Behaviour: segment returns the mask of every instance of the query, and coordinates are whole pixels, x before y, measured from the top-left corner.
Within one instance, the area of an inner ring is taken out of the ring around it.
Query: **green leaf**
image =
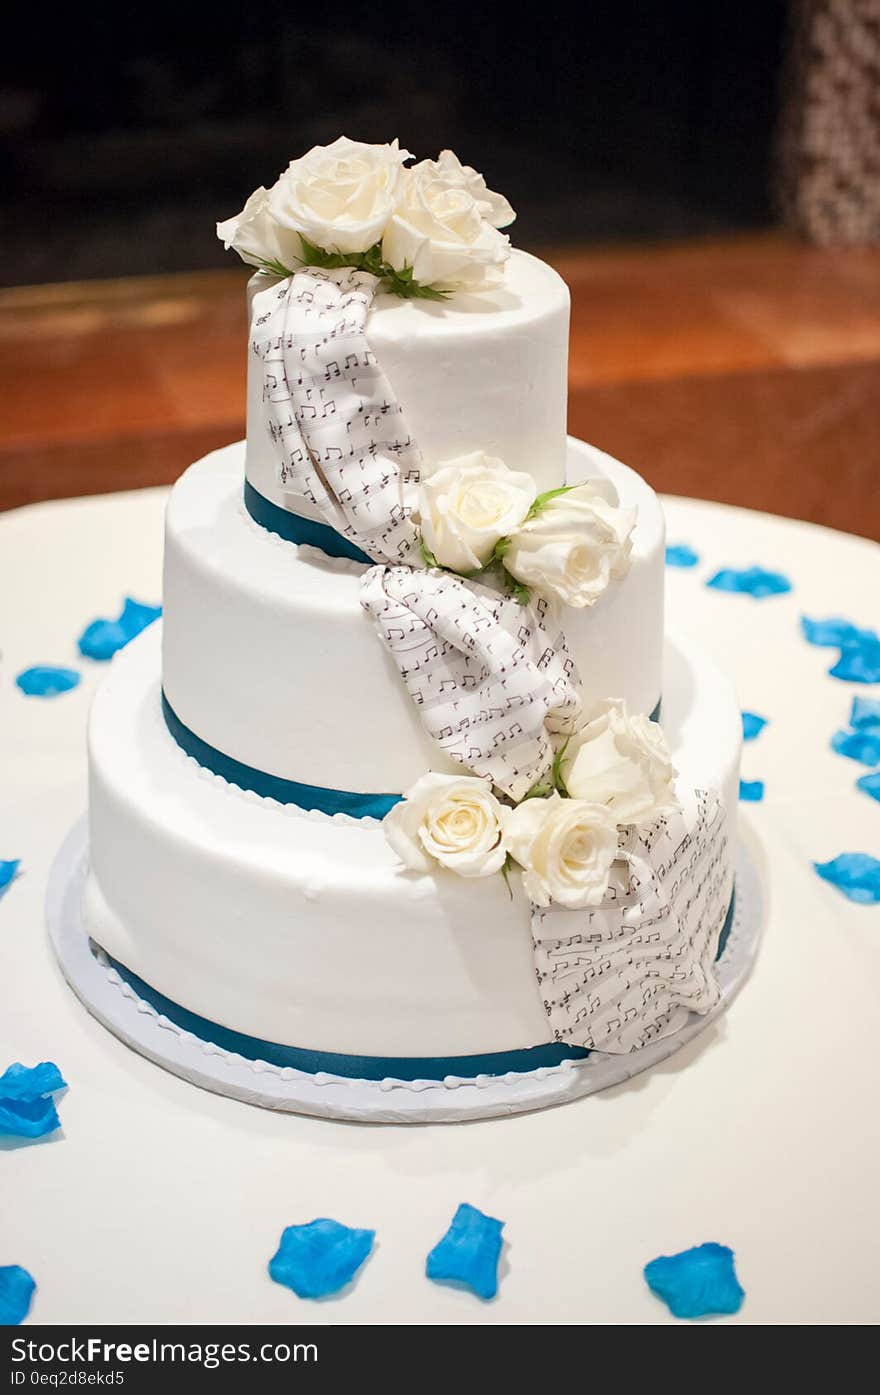
[[[577,486],[571,485],[564,485],[553,489],[545,491],[536,497],[527,515],[526,522],[536,517],[551,500],[567,493]]]
[[[531,598],[531,593],[528,587],[519,581],[504,567],[504,576],[510,588],[511,592],[519,604],[524,605],[530,604]]]
[[[273,275],[285,278],[293,274],[292,270],[284,266],[280,262],[273,260],[261,259],[260,264],[261,268]]]
[[[383,289],[403,299],[418,298],[435,301],[446,301],[451,292],[415,281],[412,267],[406,265],[401,269],[394,268],[383,260],[381,240],[363,252],[345,253],[321,247],[300,234],[302,257],[298,265],[330,269],[352,268],[375,276],[380,282]],[[284,278],[294,274],[294,270],[273,259],[260,259],[260,267],[272,274]]]
[[[362,255],[360,268],[381,279],[386,273],[381,251],[381,243],[377,242]]]
[[[554,784],[543,781],[535,784],[527,791],[520,802],[536,798],[547,798],[554,792]]]
[[[500,873],[505,883],[511,900],[513,900],[513,890],[510,881],[510,871],[515,865],[514,861],[510,853],[508,853],[500,869]]]
[[[406,298],[420,298],[436,302],[443,302],[450,298],[450,292],[430,285],[412,282],[406,292],[394,292]]]
[[[447,300],[449,292],[418,282],[414,278],[413,267],[406,265],[400,269],[396,269],[384,263],[382,273],[386,289],[402,298],[420,298],[438,301]]]
[[[349,266],[359,268],[366,253],[347,254],[319,247],[300,234],[300,241],[303,252],[303,264],[307,266],[314,266],[326,269],[336,269]]]
[[[565,798],[571,798],[562,773],[562,764],[570,739],[568,735],[556,754],[551,769],[551,778],[553,786]]]
[[[438,568],[439,564],[436,557],[427,546],[422,536],[420,539],[420,551],[425,564],[429,568]]]
[[[417,282],[414,278],[412,266],[395,269],[383,260],[381,240],[363,252],[345,253],[320,247],[299,234],[303,253],[303,265],[331,269],[350,267],[375,276],[381,283],[383,289],[401,298],[420,298],[438,301],[448,299],[449,292]]]

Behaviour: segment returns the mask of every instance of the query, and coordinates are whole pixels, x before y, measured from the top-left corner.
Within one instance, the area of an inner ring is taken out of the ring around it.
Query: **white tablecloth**
[[[865,625],[880,623],[880,549],[868,542],[795,522],[695,501],[667,499],[670,542],[689,542],[703,557],[695,571],[668,570],[668,614],[732,669],[743,705],[771,719],[744,754],[743,776],[766,780],[765,802],[741,809],[764,869],[768,909],[765,937],[753,976],[727,1016],[663,1066],[598,1096],[543,1113],[463,1126],[367,1127],[276,1115],[197,1090],[128,1051],[90,1018],[60,979],[43,924],[47,872],[59,843],[86,804],[85,714],[103,667],[79,659],[74,642],[87,620],[117,613],[124,593],[148,602],[160,599],[161,522],[166,490],[149,491],[31,507],[0,517],[0,858],[22,857],[22,872],[0,902],[0,1062],[55,1060],[71,1086],[60,1102],[62,1134],[34,1145],[1,1140],[0,1262],[25,1265],[39,1283],[29,1322],[659,1322],[672,1320],[641,1277],[646,1261],[709,1239],[732,1246],[747,1297],[736,1322],[876,1321],[880,1154],[880,907],[857,907],[817,877],[810,864],[848,850],[880,854],[880,805],[854,789],[863,767],[830,752],[829,738],[846,720],[856,687],[825,676],[834,652],[808,646],[799,635],[798,616],[841,614]],[[284,1226],[323,1215],[378,1229],[378,1247],[350,1291],[336,1301],[309,1305],[270,1280],[265,1269]],[[507,1222],[499,1296],[491,1305],[424,1279],[424,1258],[464,1199]],[[711,569],[756,563],[787,572],[796,586],[792,594],[758,601],[705,588]],[[81,686],[53,700],[25,698],[12,682],[20,670],[40,662],[82,668]]]

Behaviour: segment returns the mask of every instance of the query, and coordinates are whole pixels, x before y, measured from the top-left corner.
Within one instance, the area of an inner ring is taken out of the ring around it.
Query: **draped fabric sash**
[[[419,560],[419,534],[410,519],[420,479],[421,457],[386,377],[367,342],[364,327],[378,282],[374,276],[351,269],[328,271],[308,267],[289,277],[278,286],[274,307],[255,323],[253,348],[264,364],[264,396],[270,432],[277,450],[279,482],[286,491],[310,500],[326,523],[375,560],[396,563]]]
[[[581,706],[579,677],[552,609],[542,599],[525,608],[513,598],[437,570],[414,572],[404,567],[375,567],[363,577],[360,599],[396,664],[425,727],[447,756],[484,777],[517,801],[548,771],[554,757],[549,733],[572,732]]]
[[[555,907],[532,907],[532,930],[539,987],[555,1039],[614,1054],[632,1051],[681,1029],[690,1013],[706,1014],[721,997],[713,969],[732,896],[732,875],[724,810],[717,795],[708,791],[684,790],[681,811],[669,811],[650,827],[631,829],[615,866],[608,894],[600,907],[577,912]]]

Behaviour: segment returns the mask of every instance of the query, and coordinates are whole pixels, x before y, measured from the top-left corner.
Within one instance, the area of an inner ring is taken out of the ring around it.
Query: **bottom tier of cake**
[[[90,867],[83,913],[91,940],[154,991],[212,1023],[260,1040],[312,1051],[382,1057],[452,1057],[521,1051],[549,1042],[550,1032],[535,977],[529,909],[515,873],[511,878],[512,898],[500,876],[467,882],[450,873],[422,877],[402,870],[377,821],[303,811],[241,790],[199,765],[174,742],[162,717],[159,628],[156,624],[117,657],[94,702],[90,725]],[[734,855],[741,722],[736,700],[726,677],[675,638],[667,642],[661,721],[682,780],[720,791],[727,810],[729,857]]]

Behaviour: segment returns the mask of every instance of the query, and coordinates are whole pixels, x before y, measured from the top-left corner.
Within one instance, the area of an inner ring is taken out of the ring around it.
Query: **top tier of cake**
[[[428,468],[479,449],[502,459],[509,468],[531,472],[541,491],[564,484],[566,465],[567,366],[570,293],[555,270],[525,252],[513,251],[500,286],[477,293],[458,291],[444,302],[405,299],[379,293],[370,310],[366,335],[397,397]],[[265,497],[306,517],[313,511],[306,501],[283,494],[276,480],[277,459],[264,419],[262,362],[252,351],[248,357],[247,439],[246,473],[251,484]],[[253,340],[254,322],[269,309],[277,280],[260,272],[249,283],[249,305]]]

